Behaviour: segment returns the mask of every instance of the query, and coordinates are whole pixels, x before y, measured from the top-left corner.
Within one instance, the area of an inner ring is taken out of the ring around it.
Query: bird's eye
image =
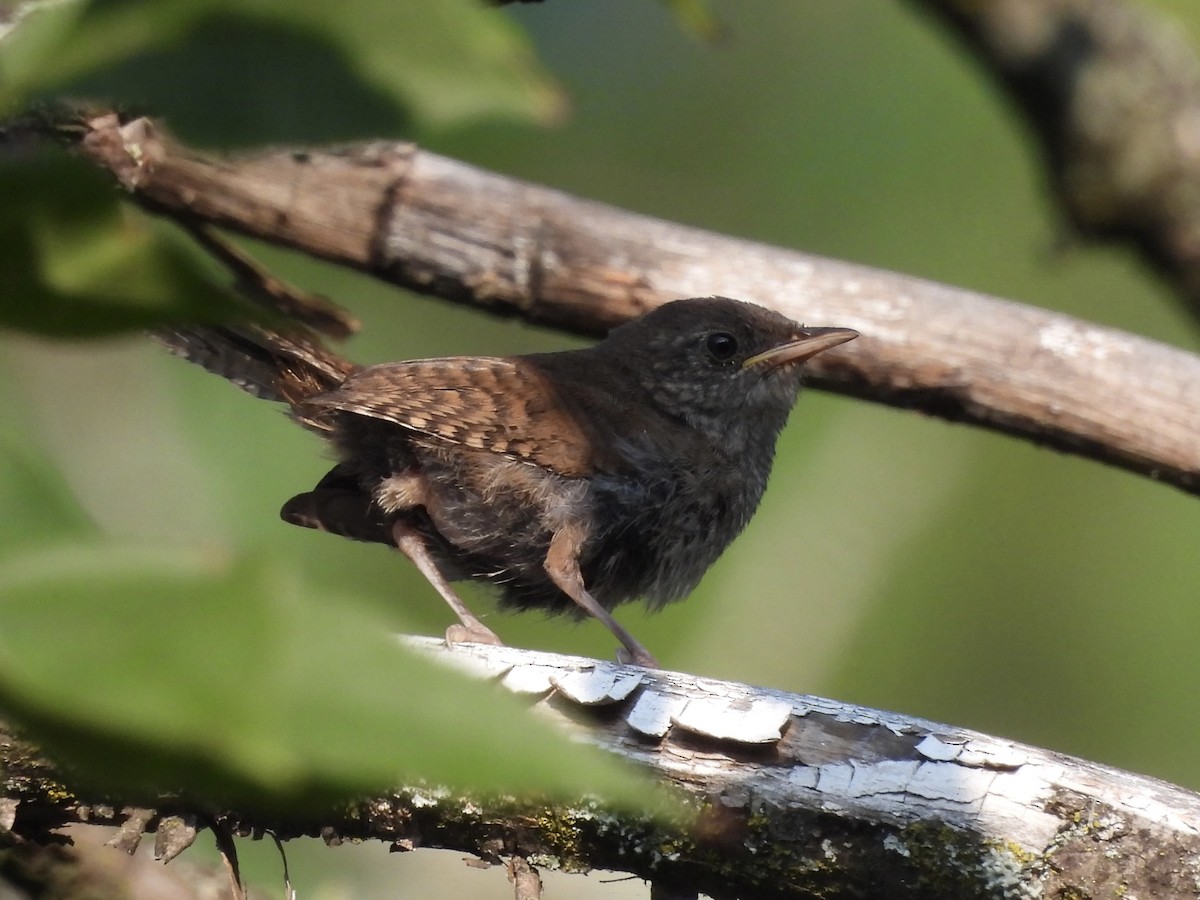
[[[733,358],[738,350],[738,340],[732,335],[725,332],[716,332],[707,336],[705,343],[706,350],[716,361],[725,362]]]

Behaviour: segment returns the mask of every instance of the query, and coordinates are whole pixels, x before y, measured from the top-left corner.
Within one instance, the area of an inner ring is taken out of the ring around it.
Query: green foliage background
[[[1173,298],[1126,251],[1071,244],[1045,194],[1034,148],[1021,124],[955,43],[911,4],[806,0],[713,4],[729,36],[717,47],[693,40],[663,8],[642,2],[548,3],[497,11],[456,3],[342,2],[324,19],[304,4],[161,3],[135,54],[95,71],[92,44],[58,55],[72,93],[121,99],[160,112],[183,137],[211,146],[400,137],[490,168],[673,220],[958,284],[1197,349],[1197,331]],[[1194,729],[1200,718],[1197,661],[1200,504],[1177,491],[1003,437],[812,392],[804,396],[780,445],[778,465],[761,513],[689,600],[651,618],[632,608],[622,617],[668,667],[889,708],[1013,737],[1200,788]],[[139,335],[71,341],[0,332],[0,447],[13,459],[0,474],[0,563],[23,565],[66,535],[209,558],[250,558],[295,581],[296,591],[394,629],[440,634],[448,617],[430,588],[396,555],[280,524],[277,507],[323,474],[323,449],[271,407],[163,354]],[[273,248],[252,248],[276,272],[350,306],[366,324],[347,352],[364,363],[424,355],[521,352],[571,345],[572,339],[412,296]],[[52,276],[61,294],[101,273],[111,297],[126,283],[145,309],[193,309],[211,268],[184,253],[167,229],[123,211],[116,249],[110,220],[54,241],[53,217],[20,254],[0,252],[0,303],[18,320],[44,247],[67,248]],[[487,621],[512,644],[611,657],[613,641],[598,625],[493,615]],[[20,60],[0,69],[17,96],[63,91],[63,82]],[[93,3],[96,21],[128,40],[129,17],[149,4]],[[43,213],[0,201],[0,236],[23,233]],[[1200,44],[1200,11],[1187,0],[1159,1]],[[125,254],[142,240],[175,262],[129,266]],[[329,24],[351,16],[371,27],[346,33]],[[224,659],[220,637],[204,634],[215,660]],[[62,612],[46,602],[46,636]],[[56,202],[69,205],[73,178]]]

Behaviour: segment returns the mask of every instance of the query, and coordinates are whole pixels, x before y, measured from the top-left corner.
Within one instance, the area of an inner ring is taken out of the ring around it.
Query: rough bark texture
[[[87,156],[106,168],[145,206],[184,221],[212,223],[367,271],[404,286],[593,334],[671,298],[721,294],[758,302],[806,323],[854,327],[863,337],[812,362],[812,382],[820,387],[988,427],[1135,471],[1195,493],[1200,491],[1200,357],[1087,322],[917,279],[718,235],[630,213],[487,172],[401,144],[378,143],[335,151],[280,151],[222,161],[198,154],[170,142],[145,118],[122,124],[113,114],[91,118],[81,145]]]
[[[198,823],[246,833],[270,829],[283,838],[319,834],[332,843],[348,837],[389,841],[397,851],[438,846],[470,852],[500,864],[516,855],[539,867],[616,869],[648,878],[665,897],[700,891],[712,897],[893,897],[897,898],[1154,897],[1163,900],[1200,897],[1200,796],[1162,782],[951,726],[826,700],[690,676],[502,647],[459,645],[451,651],[434,639],[408,639],[414,646],[529,698],[534,708],[580,737],[636,762],[685,798],[685,813],[663,819],[608,808],[594,799],[556,806],[527,798],[460,796],[428,787],[410,788],[330,812],[322,820],[291,821],[234,810],[216,816],[165,800],[161,811],[122,810],[77,796],[19,742],[4,741],[3,824],[14,837],[44,838],[48,829],[70,821],[127,822],[118,846],[129,850],[147,828],[160,830],[160,855],[169,857],[190,843]]]

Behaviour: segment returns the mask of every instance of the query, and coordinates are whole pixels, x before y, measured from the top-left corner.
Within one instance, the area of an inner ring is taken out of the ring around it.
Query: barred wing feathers
[[[471,448],[509,455],[573,478],[594,472],[590,441],[574,415],[536,365],[520,358],[465,357],[418,360],[370,366],[353,374],[336,389],[310,397],[297,409],[303,416],[319,419],[328,411],[340,411],[385,421],[428,437]]]

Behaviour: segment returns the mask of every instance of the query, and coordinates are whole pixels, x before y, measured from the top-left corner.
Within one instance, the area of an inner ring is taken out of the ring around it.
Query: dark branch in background
[[[720,294],[758,302],[806,323],[854,327],[864,335],[852,345],[824,355],[810,366],[816,386],[1001,431],[1114,465],[1200,494],[1200,358],[1181,350],[1075,319],[910,277],[724,236],[638,215],[479,169],[402,144],[380,142],[336,151],[276,151],[218,161],[173,143],[145,118],[121,124],[116,115],[97,115],[85,123],[78,143],[86,156],[110,171],[142,206],[186,223],[210,223],[362,270],[397,285],[594,335],[671,298]]]
[[[919,5],[950,24],[963,38],[974,57],[998,79],[1041,143],[1049,182],[1071,224],[1084,236],[1130,242],[1178,290],[1196,318],[1200,318],[1200,62],[1177,26],[1143,4],[1117,0],[995,0],[983,3],[918,0]]]
[[[160,811],[116,810],[57,783],[60,776],[18,742],[0,739],[6,833],[12,838],[38,839],[63,821],[126,823],[115,844],[132,851],[144,831],[158,829],[157,855],[169,859],[195,839],[197,823],[222,835],[273,832],[283,839],[318,834],[331,844],[354,838],[388,841],[396,851],[436,846],[468,852],[500,865],[517,856],[537,866],[581,871],[596,867],[631,873],[655,883],[656,896],[781,897],[1001,898],[1091,896],[1194,897],[1200,852],[1200,796],[1162,782],[954,727],[816,698],[671,673],[509,648],[463,644],[451,650],[435,639],[415,639],[421,649],[522,695],[544,715],[586,740],[637,763],[683,798],[684,810],[659,820],[581,799],[570,803],[459,794],[428,787],[408,788],[299,820],[241,810],[212,815],[167,799]],[[510,869],[531,897],[535,877],[517,862]]]

